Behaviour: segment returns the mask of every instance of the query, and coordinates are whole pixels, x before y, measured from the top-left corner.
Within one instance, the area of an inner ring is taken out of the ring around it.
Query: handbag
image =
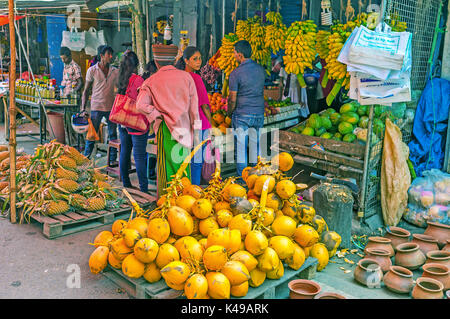
[[[216,169],[216,159],[218,160],[220,159],[219,154],[219,150],[212,146],[212,145],[211,141],[209,141],[206,146],[205,153],[205,157],[204,162],[202,166],[202,170],[201,174],[203,182],[203,183],[207,184],[212,179],[212,175],[213,175]]]
[[[143,114],[138,112],[136,108],[136,101],[132,98],[127,95],[117,94],[115,98],[113,106],[110,113],[109,119],[110,121],[124,126],[130,128],[143,132],[149,131],[149,123],[147,119]],[[128,86],[130,86],[131,80]]]
[[[85,33],[84,31],[78,32],[78,31],[75,27],[71,27],[70,31],[63,31],[62,35],[62,39],[61,46],[63,46],[67,47],[72,51],[80,52],[85,46]]]
[[[106,43],[103,30],[97,31],[94,27],[90,27],[88,31],[86,31],[85,36],[85,45],[84,49],[86,54],[92,56],[96,56],[97,54],[97,48],[102,45],[105,45]]]

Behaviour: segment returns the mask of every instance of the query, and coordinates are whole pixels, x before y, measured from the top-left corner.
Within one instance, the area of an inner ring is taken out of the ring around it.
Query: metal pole
[[[225,23],[226,7],[226,0],[222,0],[222,38],[226,37],[225,36]]]
[[[16,223],[16,121],[15,98],[16,65],[15,52],[16,52],[15,29],[14,21],[15,17],[14,12],[14,0],[9,0],[8,4],[9,6],[9,19],[10,41],[10,57],[9,90],[10,102],[9,116],[10,136],[9,141],[10,163],[10,179],[9,183],[10,197],[10,219],[12,223]]]

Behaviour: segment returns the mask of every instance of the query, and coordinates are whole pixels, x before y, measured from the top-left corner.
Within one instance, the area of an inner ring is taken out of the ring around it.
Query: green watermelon
[[[360,118],[358,114],[354,112],[348,112],[343,114],[342,113],[340,120],[342,122],[348,122],[354,125],[357,125],[359,121]]]
[[[367,105],[360,105],[357,110],[357,113],[359,116],[363,116],[367,114],[368,110],[369,109]]]
[[[314,136],[314,129],[310,127],[305,127],[301,133],[301,134],[310,136]]]
[[[330,116],[330,120],[333,125],[337,125],[340,121],[341,116],[340,114],[336,112],[337,113],[332,113]]]
[[[313,114],[308,118],[307,122],[307,126],[313,128],[313,129],[317,129],[321,127],[322,123],[321,122],[320,116],[317,114]]]
[[[326,132],[321,135],[319,136],[322,138],[329,139],[333,137],[333,135],[331,133],[327,132]]]
[[[344,103],[340,108],[339,113],[343,114],[345,113],[352,112],[356,112],[357,110],[357,108],[355,104],[351,103]]]
[[[358,126],[362,128],[367,128],[368,126],[369,118],[365,115],[361,117],[358,123]]]
[[[331,128],[332,127],[332,123],[330,119],[329,120],[328,116],[322,115],[321,118],[322,127],[323,127],[327,130]]]
[[[354,129],[352,124],[347,122],[341,122],[338,126],[338,131],[343,135],[347,134],[352,132],[353,130]]]
[[[352,133],[347,133],[349,134],[345,134],[342,140],[345,142],[347,142],[351,143],[357,139],[356,135]]]
[[[317,136],[320,136],[326,132],[326,129],[323,127],[319,127],[321,128],[315,129],[315,134],[313,135]]]

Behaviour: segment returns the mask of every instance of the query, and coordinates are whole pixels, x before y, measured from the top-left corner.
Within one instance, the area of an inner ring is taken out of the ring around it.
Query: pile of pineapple
[[[115,221],[110,231],[102,231],[95,238],[93,244],[96,248],[88,259],[91,272],[97,274],[109,265],[121,271],[130,278],[144,278],[152,284],[163,278],[169,287],[182,291],[188,299],[227,299],[231,297],[246,297],[249,287],[258,287],[266,280],[274,280],[283,277],[285,266],[298,271],[309,256],[318,258],[318,271],[324,269],[340,244],[342,238],[335,232],[329,231],[324,219],[315,213],[313,208],[302,203],[296,194],[298,187],[284,174],[293,167],[293,158],[287,153],[280,153],[268,162],[259,161],[256,166],[246,168],[242,174],[249,190],[238,184],[234,176],[223,181],[220,176],[220,165],[216,165],[216,170],[208,186],[204,188],[191,184],[189,180],[177,172],[166,192],[157,202],[157,208],[150,211],[143,211],[134,203],[136,216],[131,215],[129,219]]]
[[[17,157],[16,172],[17,194],[17,208],[21,208],[21,221],[29,219],[31,215],[36,213],[46,216],[51,216],[72,211],[98,211],[110,207],[118,206],[123,202],[109,182],[109,177],[94,167],[92,162],[73,147],[53,141],[46,144],[37,146],[34,155],[21,155]],[[0,179],[1,189],[0,196],[5,201],[9,201],[9,156],[0,163],[1,168]]]

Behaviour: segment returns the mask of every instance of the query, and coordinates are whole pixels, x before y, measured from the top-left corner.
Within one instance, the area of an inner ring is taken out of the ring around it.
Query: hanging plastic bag
[[[202,166],[202,173],[201,171],[202,180],[205,184],[209,183],[215,171],[216,167],[216,160],[220,162],[219,149],[214,147],[211,142],[208,142],[205,148],[205,153],[204,162]]]
[[[86,138],[86,140],[91,141],[99,141],[100,139],[100,138],[94,127],[92,122],[90,118],[88,120],[89,124],[87,133]]]
[[[68,31],[63,31],[62,36],[62,41],[61,46],[66,47],[67,47],[72,51],[80,52],[85,46],[85,33],[84,31],[78,32],[77,28],[73,27]]]
[[[409,155],[409,149],[406,144],[402,141],[402,134],[399,128],[387,117],[382,158],[381,177],[381,203],[384,222],[386,226],[396,226],[402,217],[408,203],[408,190],[411,184],[411,177],[407,162]]]
[[[103,30],[97,31],[94,27],[90,27],[88,31],[86,31],[85,36],[85,45],[84,49],[86,54],[89,55],[93,56],[97,55],[97,48],[102,45],[105,45],[106,43]]]

